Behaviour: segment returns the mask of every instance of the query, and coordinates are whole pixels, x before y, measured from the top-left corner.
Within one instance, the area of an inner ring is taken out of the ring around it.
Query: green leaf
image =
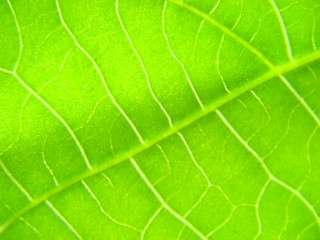
[[[29,1],[7,0],[0,3],[0,239],[281,239],[320,239],[320,118],[320,6],[317,0],[201,0],[170,1],[156,0],[73,1],[69,0],[37,0]]]

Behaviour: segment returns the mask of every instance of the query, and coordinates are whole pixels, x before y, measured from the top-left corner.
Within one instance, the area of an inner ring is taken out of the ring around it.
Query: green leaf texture
[[[0,5],[0,239],[261,239],[320,239],[320,3],[316,0],[177,0],[31,0],[1,0]]]

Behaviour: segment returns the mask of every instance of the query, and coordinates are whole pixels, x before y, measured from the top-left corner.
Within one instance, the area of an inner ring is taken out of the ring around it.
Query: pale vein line
[[[107,95],[103,96],[96,102],[96,103],[94,107],[89,116],[88,116],[86,121],[80,126],[73,130],[76,131],[74,132],[78,131],[86,126],[92,119],[96,113],[99,106],[102,102],[106,99]]]
[[[168,166],[169,170],[169,175],[171,172],[171,167],[170,162],[167,155],[163,149],[159,144],[156,144],[156,146],[159,150],[164,158]]]
[[[300,240],[303,235],[311,228],[316,224],[316,222],[312,222],[314,223],[311,223],[308,225],[303,229],[301,231],[298,235],[297,238],[297,240]]]
[[[308,172],[306,174],[305,178],[302,182],[300,186],[300,189],[302,189],[307,181],[311,173],[312,169],[312,165],[311,154],[311,143],[313,139],[313,138],[319,129],[319,128],[317,125],[311,133],[307,141],[306,148],[307,154]]]
[[[15,64],[14,65],[14,71],[16,71],[20,62],[21,59],[24,46],[23,44],[22,37],[21,29],[18,21],[17,18],[16,14],[10,0],[7,0],[7,2],[12,13],[14,19],[18,34],[19,42],[19,52],[18,57]]]
[[[286,47],[287,54],[290,61],[293,61],[294,59],[292,52],[292,50],[288,34],[284,21],[283,17],[282,17],[279,9],[275,1],[276,0],[269,0],[269,1],[273,8],[279,22],[281,29],[284,40]]]
[[[130,160],[130,161],[142,179],[155,196],[165,209],[169,211],[172,215],[184,224],[189,227],[190,230],[192,231],[202,239],[207,239],[201,232],[186,219],[180,215],[169,206],[158,192],[154,187],[149,180],[145,175],[136,162],[132,157]]]
[[[241,0],[241,3],[240,12],[234,24],[235,25],[233,25],[231,30],[234,30],[236,28],[242,17],[243,7],[243,0]]]
[[[39,230],[24,218],[22,216],[21,219],[20,217],[21,221],[25,223],[26,225],[27,226],[35,232],[35,233],[41,237],[41,239],[43,239],[43,235],[38,231]]]
[[[171,174],[171,167],[170,162],[167,155],[166,154],[162,148],[159,144],[156,144],[156,146],[159,150],[161,153],[161,154],[166,162],[166,163],[168,167],[168,173],[166,173],[166,174],[162,176],[153,183],[154,185],[155,186],[160,183],[160,182]]]
[[[269,121],[271,120],[271,116],[267,108],[259,96],[252,90],[250,90],[250,92],[256,99],[262,107],[268,117]]]
[[[234,135],[245,148],[257,159],[261,166],[265,171],[268,175],[270,180],[271,180],[278,184],[293,194],[307,207],[318,223],[319,226],[320,224],[320,217],[319,217],[317,212],[308,200],[298,191],[289,185],[279,179],[275,176],[273,174],[269,169],[260,156],[240,135],[228,121],[219,110],[215,111],[222,121],[226,126]]]
[[[312,36],[311,43],[312,41],[313,50],[316,51],[317,49],[317,47],[315,37],[316,26],[316,22],[315,19],[316,21],[314,10],[313,8],[312,16],[313,14],[313,18],[312,31]]]
[[[23,119],[22,121],[24,109],[27,103],[32,95],[32,94],[29,93],[26,97],[22,104],[21,105],[19,116],[19,133],[16,139],[5,149],[0,153],[0,157],[1,156],[5,153],[9,151],[20,139],[22,134],[23,128],[23,123],[22,125]]]
[[[61,221],[67,226],[72,233],[74,233],[78,239],[82,239],[82,237],[81,236],[69,222],[53,205],[54,204],[50,203],[47,199],[47,201],[45,201],[47,205]]]
[[[310,115],[315,121],[319,127],[320,125],[320,120],[317,115],[313,110],[308,104],[300,95],[287,79],[284,77],[282,76],[280,77],[282,81],[286,86],[289,90],[302,105]]]
[[[182,141],[188,153],[197,169],[200,171],[207,183],[207,187],[206,188],[203,192],[199,198],[184,215],[183,217],[187,217],[202,201],[205,197],[207,193],[213,184],[211,182],[208,176],[204,170],[199,164],[195,158],[192,151],[189,146],[186,140],[183,135],[179,132],[178,131],[178,135]]]
[[[225,34],[223,34],[220,40],[220,43],[219,44],[217,53],[216,58],[217,71],[218,75],[220,78],[224,87],[225,91],[228,93],[230,93],[230,91],[228,87],[220,70],[220,54],[222,46],[224,40]]]
[[[36,227],[35,227],[29,222],[24,218],[21,216],[19,219],[23,222],[38,235],[42,238],[43,238],[42,234],[38,231]],[[12,213],[13,213],[12,209],[4,202],[1,199],[0,202],[4,205],[6,209],[10,211]],[[2,228],[0,225],[0,234],[2,229]]]
[[[247,142],[243,139],[233,127],[219,110],[217,110],[215,111],[222,121],[228,128],[233,134],[235,136],[236,136],[239,141],[244,145],[246,149],[248,149],[253,156],[258,160],[261,166],[270,177],[271,175],[271,174],[269,170],[263,161],[257,153],[252,149],[251,148]]]
[[[300,106],[298,103],[296,106],[294,106],[290,113],[288,117],[286,129],[283,135],[275,144],[263,157],[262,155],[262,159],[266,159],[271,155],[278,149],[280,145],[287,137],[290,131],[291,126],[292,118],[295,112]]]
[[[82,181],[81,181],[83,185],[89,194],[94,200],[98,206],[100,210],[110,221],[114,222],[114,223],[119,225],[130,229],[139,232],[141,232],[142,231],[132,226],[125,223],[123,223],[119,221],[113,217],[108,213],[105,210],[102,205],[100,201],[97,197],[93,192],[91,188],[87,185],[87,184],[84,180]]]
[[[165,0],[164,3],[162,14],[162,30],[168,49],[172,56],[180,66],[184,73],[188,83],[201,109],[204,109],[204,106],[199,96],[196,91],[194,86],[184,65],[175,54],[172,49],[165,29],[165,15],[167,4],[167,0]]]
[[[262,20],[263,19],[259,18],[259,24],[257,29],[253,34],[249,41],[249,43],[252,43],[255,39],[261,28]]]
[[[202,19],[198,29],[196,35],[195,41],[193,49],[193,57],[195,54],[196,47],[198,40],[199,36],[205,22],[205,21],[206,20]],[[221,0],[218,0],[209,13],[209,15],[212,15],[216,10],[219,7]]]
[[[222,188],[222,187],[218,185],[214,185],[221,193],[227,201],[231,206],[231,210],[230,210],[229,214],[225,220],[209,232],[206,236],[209,238],[216,232],[219,230],[229,222],[232,217],[234,212],[237,208],[237,207],[232,201]]]
[[[100,68],[94,59],[84,48],[78,41],[64,20],[58,0],[55,0],[56,5],[58,13],[61,23],[70,36],[74,43],[86,57],[90,60],[97,72],[101,81],[103,84],[108,95],[113,103],[129,124],[138,138],[141,143],[144,144],[144,141],[141,135],[138,130],[134,124],[119,104],[114,97],[109,88],[104,77]]]
[[[168,121],[170,126],[172,127],[172,122],[171,118],[166,110],[162,104],[156,96],[152,88],[148,72],[147,71],[142,59],[133,43],[133,42],[122,20],[119,10],[119,2],[120,1],[116,0],[115,5],[116,14],[119,22],[124,33],[130,45],[136,56],[139,61],[141,67],[145,76],[147,83],[148,88],[152,96],[152,97],[162,111],[166,117]]]
[[[187,218],[191,213],[204,199],[210,189],[212,185],[208,185],[199,198],[183,216],[185,218]]]
[[[111,180],[107,175],[102,172],[101,175],[105,178],[108,183],[109,185],[110,183],[110,186],[114,188],[115,187]]]
[[[49,165],[48,164],[46,160],[45,154],[43,149],[41,155],[42,153],[42,156],[43,162],[45,166],[49,172],[56,186],[60,185],[59,184],[55,176],[53,171]]]
[[[262,225],[260,217],[259,209],[261,200],[265,192],[269,185],[270,181],[270,179],[268,179],[262,188],[259,195],[258,196],[255,206],[256,210],[256,214],[258,225],[258,231],[254,238],[256,240],[259,238],[262,233]]]
[[[292,193],[290,197],[288,200],[285,205],[285,218],[283,226],[280,233],[279,234],[280,240],[281,238],[287,230],[288,229],[289,215],[289,204],[291,203],[294,196]]]
[[[32,196],[28,193],[28,192],[15,178],[10,172],[7,168],[3,163],[1,159],[0,160],[0,165],[3,170],[5,173],[9,178],[19,189],[27,198],[28,200],[32,202],[33,200]]]
[[[0,67],[0,70],[5,73],[12,75],[12,71],[4,68]]]
[[[216,58],[216,62],[218,75],[220,78],[222,82],[223,86],[225,90],[228,94],[230,93],[230,89],[228,87],[222,74],[220,70],[220,58],[222,46],[225,38],[225,33],[223,33],[219,44]],[[241,5],[239,14],[234,24],[231,29],[232,30],[234,30],[236,28],[240,21],[242,17],[243,7],[243,0],[241,0]],[[245,107],[248,107],[239,99],[237,99],[238,102]]]
[[[233,205],[232,209],[231,209],[229,214],[225,220],[220,224],[209,232],[206,236],[208,238],[209,238],[213,235],[229,222],[233,216],[234,213],[236,209],[235,205],[234,207]]]
[[[37,99],[57,118],[63,125],[69,133],[73,139],[77,146],[83,158],[88,169],[92,169],[92,167],[83,147],[75,134],[64,118],[45,100],[37,93],[25,82],[24,82],[16,72],[11,72],[12,75],[16,77],[20,84]]]
[[[209,178],[202,167],[199,164],[196,160],[191,149],[190,148],[186,140],[183,135],[179,132],[177,133],[180,138],[182,141],[184,145],[187,150],[187,151],[193,162],[197,168],[201,173],[205,179],[208,185],[208,186],[212,186],[212,184]]]
[[[162,210],[164,208],[160,207],[151,217],[145,226],[142,232],[141,233],[141,240],[144,239],[145,234],[148,229],[151,225],[152,223],[156,218]]]
[[[186,226],[184,225],[182,225],[181,229],[178,235],[177,240],[180,240],[182,236],[183,232],[184,231]]]

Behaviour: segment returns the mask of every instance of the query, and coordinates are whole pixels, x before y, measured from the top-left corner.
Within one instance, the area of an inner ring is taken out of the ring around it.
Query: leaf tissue
[[[320,3],[316,0],[96,0],[89,1],[57,0],[1,0],[0,5],[0,239],[216,239],[220,240],[243,239],[275,240],[280,239],[320,239]]]

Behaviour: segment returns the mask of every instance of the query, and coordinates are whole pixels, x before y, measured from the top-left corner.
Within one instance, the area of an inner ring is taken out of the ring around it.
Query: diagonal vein
[[[290,61],[292,61],[294,60],[292,51],[290,41],[287,30],[285,25],[284,20],[276,3],[275,0],[269,0],[270,3],[274,11],[279,22],[282,33],[284,40],[284,41],[286,48],[287,54]]]
[[[155,196],[166,210],[168,211],[176,218],[185,225],[192,231],[202,239],[207,239],[204,235],[203,233],[202,233],[186,219],[182,216],[178,214],[175,210],[171,208],[168,204],[162,197],[160,194],[151,183],[140,168],[136,162],[132,157],[130,160],[130,161],[142,179]]]
[[[3,163],[1,159],[0,160],[0,166],[8,177],[20,190],[26,197],[31,203],[33,200],[32,196],[28,193],[28,192],[15,178],[6,167]],[[0,233],[1,231],[1,226],[0,228]]]
[[[0,227],[0,233],[4,231],[14,222],[26,213],[51,197],[60,193],[61,192],[85,179],[100,173],[127,160],[136,155],[152,147],[180,131],[182,129],[188,126],[211,113],[221,106],[235,99],[241,95],[247,92],[273,78],[301,67],[309,64],[320,59],[320,51],[316,51],[292,62],[282,65],[276,67],[257,78],[234,90],[228,94],[207,105],[205,109],[194,113],[180,122],[178,122],[171,128],[151,140],[145,142],[145,144],[137,147],[125,153],[116,156],[113,160],[98,166],[96,166],[90,170],[83,173],[56,187],[39,197],[34,199],[31,203],[15,213]],[[0,71],[10,74],[11,71],[1,68]]]
[[[76,230],[62,214],[55,208],[51,202],[47,201],[46,200],[46,204],[53,212],[66,226],[78,239],[84,239],[81,236]]]

